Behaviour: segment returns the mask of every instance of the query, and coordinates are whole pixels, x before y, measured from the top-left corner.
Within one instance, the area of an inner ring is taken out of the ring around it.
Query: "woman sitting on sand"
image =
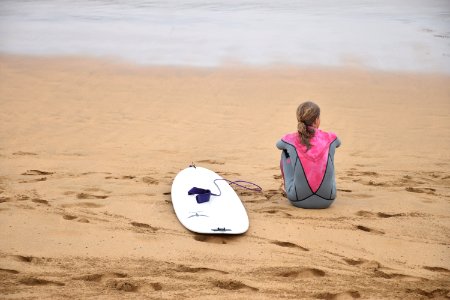
[[[328,133],[320,130],[320,109],[318,105],[312,102],[306,102],[299,105],[297,109],[298,131],[284,136],[276,145],[278,149],[282,150],[280,166],[284,181],[285,190],[288,198],[294,206],[305,208],[326,208],[330,206],[336,197],[336,188],[334,166],[334,159],[335,149],[340,146],[341,142],[334,133]]]

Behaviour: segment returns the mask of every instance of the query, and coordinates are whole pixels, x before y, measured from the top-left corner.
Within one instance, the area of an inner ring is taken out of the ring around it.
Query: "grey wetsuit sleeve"
[[[282,150],[280,166],[282,169],[284,180],[285,189],[288,199],[298,199],[297,191],[295,184],[296,179],[300,173],[299,172],[295,172],[295,168],[297,159],[297,154],[295,148],[291,145],[281,140],[276,143],[278,149]]]
[[[285,148],[285,142],[284,142],[281,140],[280,140],[276,143],[276,147],[280,150],[286,149]]]

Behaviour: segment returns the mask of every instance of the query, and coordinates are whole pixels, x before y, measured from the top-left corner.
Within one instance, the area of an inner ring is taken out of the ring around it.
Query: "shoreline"
[[[50,298],[62,296],[120,298],[132,295],[137,298],[168,298],[269,299],[283,295],[288,299],[418,298],[448,296],[450,206],[450,153],[450,87],[450,75],[374,72],[362,69],[234,68],[213,69],[146,67],[86,58],[61,58],[10,56],[0,55],[0,227],[0,278],[3,282],[0,292],[7,298],[28,297]],[[322,108],[322,130],[336,132],[343,142],[335,157],[338,197],[330,209],[323,210],[302,210],[290,205],[280,189],[279,153],[274,144],[283,134],[295,130],[295,110],[300,101],[315,100]],[[211,168],[226,178],[252,181],[263,187],[263,193],[238,192],[250,218],[250,229],[246,234],[234,237],[196,235],[185,230],[175,217],[170,200],[171,183],[176,173],[192,162]]]
[[[225,71],[234,72],[238,71],[259,72],[291,72],[295,73],[310,72],[321,72],[338,73],[353,72],[357,73],[399,76],[435,77],[450,78],[450,73],[437,70],[432,71],[428,70],[419,70],[415,71],[409,70],[395,70],[379,69],[366,66],[363,64],[351,63],[339,65],[320,65],[312,64],[308,65],[281,63],[259,64],[248,64],[237,62],[228,62],[215,66],[198,66],[167,64],[149,64],[134,62],[121,57],[111,56],[80,55],[24,54],[17,54],[0,51],[0,59],[3,61],[27,62],[35,64],[45,62],[53,64],[57,63],[61,63],[67,66],[82,64],[80,65],[94,64],[98,66],[125,70],[144,71],[171,71],[198,72]]]

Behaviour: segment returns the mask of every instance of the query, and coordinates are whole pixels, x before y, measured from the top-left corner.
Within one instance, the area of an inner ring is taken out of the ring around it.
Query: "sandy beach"
[[[0,298],[5,299],[117,299],[121,298],[152,299],[449,299],[450,292],[450,75],[371,71],[361,68],[225,67],[217,68],[145,67],[116,62],[75,57],[62,58],[2,55],[0,61]],[[296,129],[295,108],[304,100],[313,100],[322,107],[321,129],[336,132],[342,143],[335,156],[338,196],[331,208],[324,210],[295,209],[282,194],[278,151],[274,146],[279,137]],[[226,178],[251,181],[263,187],[262,193],[237,190],[249,216],[251,229],[241,236],[200,235],[189,232],[178,222],[172,207],[170,191],[174,175],[192,163],[214,170]]]

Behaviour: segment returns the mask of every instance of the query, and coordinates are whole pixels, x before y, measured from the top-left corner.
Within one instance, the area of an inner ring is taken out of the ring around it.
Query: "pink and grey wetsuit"
[[[305,208],[326,208],[330,206],[336,197],[336,188],[334,166],[334,159],[335,149],[340,146],[341,142],[334,133],[328,133],[317,129],[313,138],[310,139],[311,147],[308,151],[305,145],[301,144],[298,132],[285,135],[276,145],[278,149],[282,150],[280,166],[283,176],[286,193],[288,198],[294,206]]]

